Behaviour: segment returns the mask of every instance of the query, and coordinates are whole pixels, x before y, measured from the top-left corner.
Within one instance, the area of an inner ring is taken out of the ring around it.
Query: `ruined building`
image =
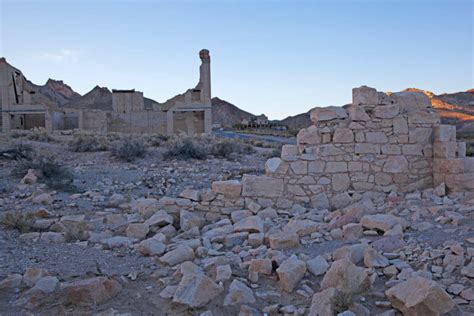
[[[297,145],[283,145],[281,157],[269,159],[266,164],[266,176],[244,175],[242,182],[224,183],[220,186],[241,187],[234,190],[250,204],[252,200],[261,205],[278,207],[280,209],[290,208],[295,204],[308,204],[316,208],[341,208],[365,197],[384,196],[392,191],[407,192],[429,188],[445,183],[447,189],[451,191],[474,191],[474,157],[466,157],[466,143],[456,140],[456,130],[454,126],[440,124],[440,117],[432,107],[427,95],[417,92],[400,92],[389,95],[367,87],[353,88],[353,103],[345,107],[334,107],[316,108],[311,111],[312,126],[301,130],[297,137]]]
[[[132,90],[111,90],[97,87],[87,94],[81,97],[72,99],[68,103],[60,104],[39,92],[31,83],[26,80],[21,71],[8,64],[4,58],[0,59],[0,73],[2,120],[2,131],[7,132],[13,129],[30,129],[36,127],[43,127],[49,132],[56,130],[78,130],[103,133],[111,132],[172,134],[180,132],[188,134],[210,133],[212,124],[211,95],[210,59],[208,50],[202,49],[199,54],[201,61],[199,82],[196,87],[174,97],[163,103],[159,103],[144,97],[142,92]]]

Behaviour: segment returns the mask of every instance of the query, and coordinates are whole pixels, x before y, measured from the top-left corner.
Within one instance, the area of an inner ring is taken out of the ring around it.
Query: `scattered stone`
[[[360,268],[354,265],[349,259],[345,258],[333,262],[330,268],[326,273],[321,283],[321,288],[325,289],[333,287],[345,293],[351,294],[358,294],[367,291],[371,286],[371,280],[363,268]]]
[[[420,277],[414,277],[395,286],[387,290],[385,293],[392,304],[392,306],[399,310],[405,315],[441,315],[450,311],[455,306],[452,300],[436,282]]]
[[[318,256],[306,262],[307,266],[307,268],[313,275],[318,276],[322,275],[328,270],[329,266],[329,265],[325,258],[321,256]]]
[[[63,285],[64,292],[66,301],[71,304],[83,306],[93,306],[101,304],[109,300],[117,295],[121,291],[122,287],[118,282],[113,279],[105,277],[97,277],[88,279],[70,282]]]
[[[292,256],[283,262],[276,271],[279,278],[279,282],[285,292],[292,292],[306,273],[306,266],[305,262],[296,258],[296,256]]]
[[[182,245],[180,246],[179,246],[175,249],[168,252],[164,255],[159,258],[160,261],[169,265],[170,266],[174,266],[180,263],[187,261],[193,260],[195,256],[194,257],[194,253],[193,249],[187,246],[183,245]]]
[[[231,284],[229,288],[229,292],[224,299],[224,306],[234,305],[247,304],[251,304],[256,302],[256,300],[252,290],[248,287],[242,282],[236,279],[234,279]]]

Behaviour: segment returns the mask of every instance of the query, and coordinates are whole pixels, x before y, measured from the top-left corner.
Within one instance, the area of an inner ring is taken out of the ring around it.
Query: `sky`
[[[144,92],[145,96],[162,102],[195,86],[199,79],[199,49],[210,49],[211,61],[212,95],[228,101],[253,114],[265,113],[272,119],[280,119],[307,111],[316,106],[343,105],[351,102],[351,89],[365,84],[383,91],[398,91],[412,86],[437,93],[464,91],[474,87],[473,0],[396,0],[268,1],[263,0],[167,1],[76,0],[46,1],[0,0],[0,56],[22,71],[27,78],[37,84],[44,84],[48,78],[62,80],[83,95],[97,85],[111,89],[135,89]]]

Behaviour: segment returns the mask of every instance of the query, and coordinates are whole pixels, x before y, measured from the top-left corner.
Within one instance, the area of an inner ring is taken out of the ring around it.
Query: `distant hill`
[[[312,122],[310,118],[310,111],[307,111],[309,112],[299,114],[294,116],[290,116],[282,120],[278,121],[280,124],[285,125],[291,130],[297,130],[308,127],[312,124]]]
[[[84,95],[71,101],[64,106],[68,108],[83,109],[91,109],[108,110],[112,110],[112,93],[108,88],[96,86],[90,91]]]
[[[245,111],[230,103],[217,97],[211,99],[212,105],[212,120],[213,124],[219,124],[223,127],[231,127],[240,122],[244,119],[248,119],[255,116],[255,115]]]
[[[60,107],[76,99],[82,97],[69,86],[62,81],[53,80],[49,78],[45,85],[37,85],[27,80],[28,89],[33,92],[32,97],[32,102],[36,104],[44,104],[50,107]]]

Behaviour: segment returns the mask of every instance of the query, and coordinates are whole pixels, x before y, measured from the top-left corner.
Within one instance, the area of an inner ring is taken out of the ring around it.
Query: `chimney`
[[[201,101],[208,105],[212,104],[211,103],[211,84],[210,63],[210,59],[209,50],[203,49],[199,52],[199,56],[202,62],[200,68],[200,78],[199,85],[201,89]]]

